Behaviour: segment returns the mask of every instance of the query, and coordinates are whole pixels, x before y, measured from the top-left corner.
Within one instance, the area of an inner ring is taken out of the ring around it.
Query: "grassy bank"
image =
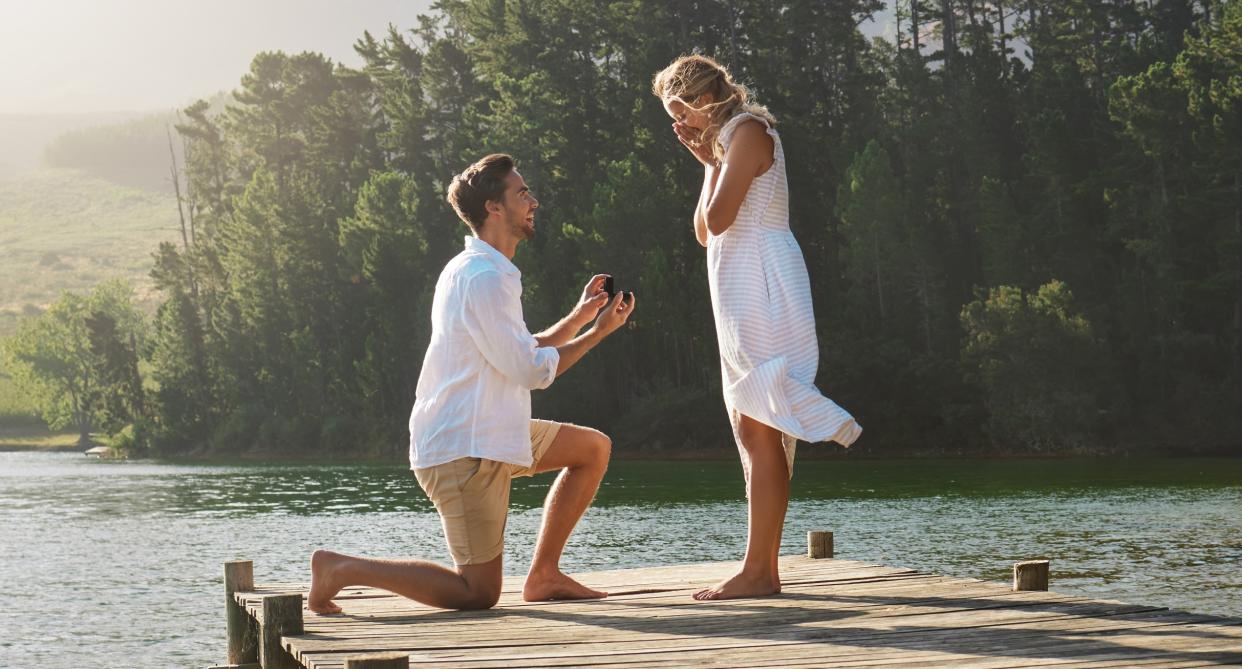
[[[139,304],[152,311],[157,300],[148,275],[152,265],[151,257],[161,241],[180,240],[175,199],[170,192],[166,195],[119,186],[76,170],[41,170],[0,181],[0,264],[0,336],[12,333],[20,317],[39,313],[64,290],[86,292],[108,278],[127,278],[135,288]]]
[[[77,446],[78,434],[74,431],[51,431],[37,414],[35,408],[18,390],[12,379],[0,374],[0,451],[26,450],[71,451],[82,450]]]
[[[0,427],[0,451],[52,451],[57,452],[66,451],[71,452],[84,450],[78,444],[78,434],[73,431],[52,432],[45,427]]]

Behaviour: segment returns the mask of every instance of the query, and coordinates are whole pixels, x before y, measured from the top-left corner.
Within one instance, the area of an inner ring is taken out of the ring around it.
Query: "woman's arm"
[[[712,194],[715,190],[720,167],[716,159],[711,145],[702,142],[702,131],[696,128],[692,128],[679,121],[673,124],[674,131],[679,140],[691,154],[704,168],[704,180],[699,199],[696,205],[693,217],[696,240],[705,248],[708,243],[708,236],[705,213]]]
[[[710,234],[721,235],[732,226],[753,180],[771,167],[774,161],[774,141],[767,133],[762,123],[755,120],[744,120],[737,128],[721,163],[714,187],[709,199],[703,208],[703,221]]]
[[[696,238],[700,245],[706,247],[708,242],[708,230],[706,222],[706,213],[708,204],[716,187],[717,177],[719,173],[719,167],[708,163],[704,168],[704,181],[701,191],[700,198],[696,206],[694,214],[694,226]]]

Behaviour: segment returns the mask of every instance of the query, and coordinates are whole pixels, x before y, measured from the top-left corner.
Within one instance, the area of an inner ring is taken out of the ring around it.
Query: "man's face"
[[[534,220],[535,212],[539,205],[519,172],[514,168],[506,178],[506,186],[501,203],[502,224],[516,237],[520,239],[532,239],[535,234]]]

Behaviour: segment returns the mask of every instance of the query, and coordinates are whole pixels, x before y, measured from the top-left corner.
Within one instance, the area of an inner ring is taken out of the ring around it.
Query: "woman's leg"
[[[781,527],[777,534],[777,541],[773,542],[771,549],[771,566],[772,580],[775,593],[779,594],[782,589],[779,574],[779,559],[781,544],[781,540],[783,537],[783,517]],[[749,455],[745,449],[741,449],[741,453],[747,498],[749,501],[751,493],[751,465]],[[788,495],[786,492],[786,503],[788,499]],[[783,447],[783,436],[782,438],[782,449]]]
[[[747,473],[748,513],[748,540],[746,553],[741,571],[711,588],[695,593],[694,599],[707,600],[764,596],[774,594],[780,590],[776,559],[778,555],[789,496],[788,466],[780,432],[768,426],[743,415],[740,419],[739,434],[746,460],[743,465]]]

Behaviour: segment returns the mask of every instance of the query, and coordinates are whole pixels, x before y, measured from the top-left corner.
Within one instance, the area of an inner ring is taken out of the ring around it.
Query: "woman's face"
[[[704,93],[689,100],[689,104],[676,97],[669,97],[664,100],[664,107],[669,116],[676,122],[701,131],[709,126],[710,118],[708,113],[702,110],[712,103],[712,97],[710,93]]]

